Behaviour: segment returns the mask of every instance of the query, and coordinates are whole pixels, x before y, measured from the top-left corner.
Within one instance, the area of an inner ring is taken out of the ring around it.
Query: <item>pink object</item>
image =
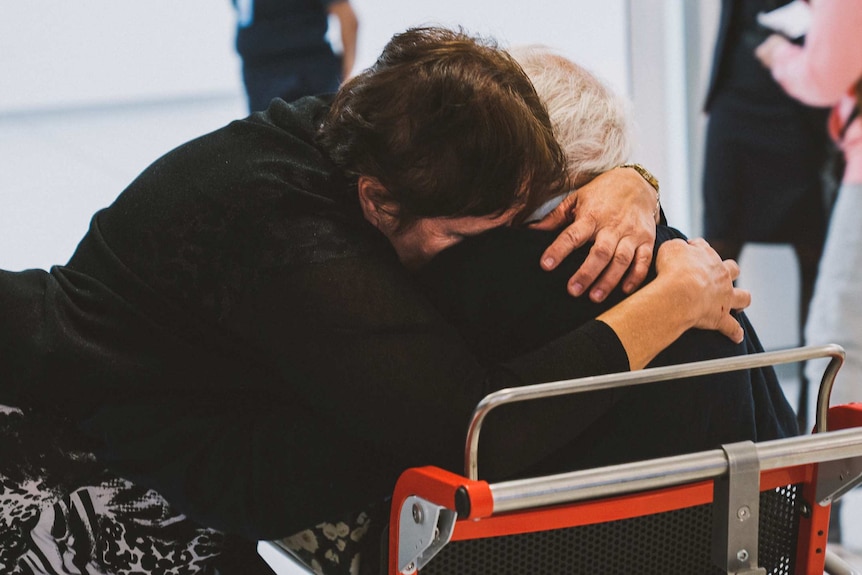
[[[787,42],[775,49],[771,69],[774,78],[789,94],[806,104],[817,106],[834,106],[829,125],[830,132],[835,139],[855,104],[855,98],[851,93],[855,84],[862,76],[862,0],[811,0],[812,13],[811,26],[802,47]],[[857,118],[850,127],[841,143],[847,162],[844,183],[862,183],[862,120]]]

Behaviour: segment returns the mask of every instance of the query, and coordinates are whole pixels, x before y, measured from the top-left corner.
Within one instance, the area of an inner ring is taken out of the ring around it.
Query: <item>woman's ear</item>
[[[395,218],[395,204],[391,199],[387,190],[376,178],[368,176],[360,176],[357,183],[359,200],[365,219],[383,231],[387,231]]]

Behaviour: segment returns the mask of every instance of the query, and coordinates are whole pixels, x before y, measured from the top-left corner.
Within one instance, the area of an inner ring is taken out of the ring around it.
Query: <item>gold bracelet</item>
[[[660,210],[660,188],[658,179],[648,170],[642,165],[638,163],[629,163],[618,166],[621,168],[631,168],[638,172],[656,191],[656,203],[653,216],[657,218]]]

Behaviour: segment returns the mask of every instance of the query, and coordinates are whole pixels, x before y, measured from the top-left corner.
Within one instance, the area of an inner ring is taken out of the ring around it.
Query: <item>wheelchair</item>
[[[797,575],[862,573],[828,548],[827,541],[831,504],[862,481],[862,403],[829,407],[832,384],[845,356],[840,345],[806,347],[506,389],[489,394],[477,405],[466,434],[465,472],[461,475],[432,466],[407,469],[398,480],[392,496],[384,571],[388,575],[420,575],[680,574]],[[490,484],[479,478],[478,446],[482,425],[489,412],[502,405],[529,400],[824,358],[830,358],[818,391],[814,434],[761,442],[737,442],[708,451]],[[281,575],[304,573],[281,541],[261,541],[257,551]]]

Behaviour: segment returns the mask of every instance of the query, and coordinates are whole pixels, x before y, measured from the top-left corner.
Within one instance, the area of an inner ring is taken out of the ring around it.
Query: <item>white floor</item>
[[[240,95],[228,95],[222,97],[100,109],[0,116],[0,268],[16,270],[34,267],[46,268],[66,261],[87,228],[90,216],[98,209],[111,203],[118,193],[144,168],[163,153],[183,142],[217,128],[245,114],[245,105]],[[851,550],[862,555],[862,489],[858,489],[846,498],[843,513],[844,545]],[[784,312],[764,314],[753,309],[751,314],[766,347],[770,347],[770,331],[784,332],[794,324]],[[796,384],[791,372],[785,376],[788,397],[795,402]],[[756,264],[742,262],[743,269]],[[743,260],[757,257],[743,254]],[[787,301],[795,301],[794,294]],[[772,259],[771,253],[764,260]]]

